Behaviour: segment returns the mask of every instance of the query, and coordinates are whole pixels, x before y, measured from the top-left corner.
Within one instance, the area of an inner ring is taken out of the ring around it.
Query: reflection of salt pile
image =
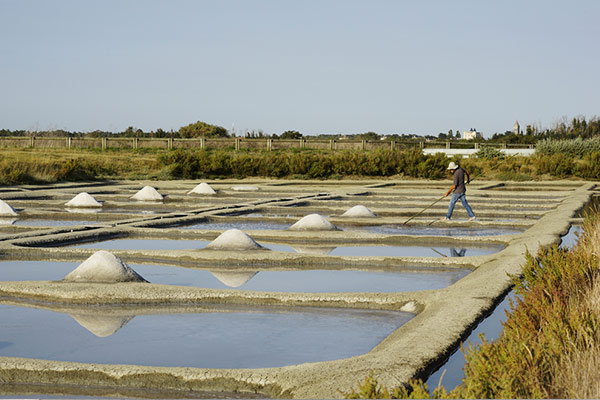
[[[340,216],[345,217],[352,217],[361,218],[365,217],[368,218],[376,217],[377,216],[373,212],[363,205],[358,205],[349,209]]]
[[[102,204],[99,202],[92,196],[86,192],[82,192],[77,195],[72,199],[64,204],[68,207],[102,207]]]
[[[224,232],[213,241],[206,246],[207,249],[222,250],[252,250],[265,249],[244,232],[238,229],[231,229]]]
[[[140,190],[134,195],[130,198],[137,200],[142,201],[158,201],[163,200],[164,196],[161,194],[154,188],[150,186],[146,186]]]
[[[338,228],[323,217],[318,214],[309,214],[301,219],[287,229],[294,230],[337,230]]]
[[[216,194],[216,191],[208,184],[204,182],[199,184],[195,187],[195,188],[188,192],[188,194],[195,194],[212,195]]]
[[[254,186],[249,186],[246,185],[242,186],[236,186],[232,187],[232,190],[239,191],[258,191],[259,189],[258,187]]]
[[[15,216],[18,214],[17,213],[12,206],[2,200],[0,200],[0,216]]]
[[[332,251],[336,249],[336,247],[326,247],[298,246],[294,246],[293,249],[298,253],[310,254],[317,255],[327,255],[331,253]]]
[[[100,250],[95,253],[82,263],[74,270],[62,279],[66,282],[106,282],[110,283],[119,282],[148,282],[126,264],[118,257],[108,251]]]
[[[251,278],[255,276],[258,272],[248,271],[250,272],[243,272],[221,271],[211,271],[211,274],[217,278],[221,282],[225,285],[231,287],[239,287],[243,285],[248,282]]]
[[[70,314],[70,316],[82,326],[98,337],[106,337],[115,333],[129,322],[134,316],[104,315],[106,314],[85,314]]]

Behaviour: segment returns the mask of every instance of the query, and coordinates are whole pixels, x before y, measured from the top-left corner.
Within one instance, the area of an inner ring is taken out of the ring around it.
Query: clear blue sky
[[[60,129],[75,131],[106,130],[116,132],[131,126],[145,130],[175,129],[199,120],[237,131],[261,130],[268,134],[296,130],[306,135],[322,133],[415,133],[421,135],[476,128],[487,136],[510,129],[517,118],[523,127],[531,123],[547,128],[563,117],[600,116],[600,1],[520,1],[248,0],[0,0],[0,128],[37,130]]]

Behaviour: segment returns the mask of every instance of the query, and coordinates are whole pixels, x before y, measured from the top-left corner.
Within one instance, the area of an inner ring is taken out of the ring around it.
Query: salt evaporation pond
[[[238,221],[234,222],[208,222],[185,226],[181,226],[178,228],[185,229],[212,230],[227,230],[231,229],[250,230],[285,230],[289,228],[290,224],[288,223],[266,222],[254,221]]]
[[[340,246],[327,250],[326,254],[337,256],[376,256],[399,257],[458,257],[484,255],[492,254],[503,249],[503,245],[471,246],[462,246],[452,247],[431,245],[430,246]],[[105,241],[73,245],[73,247],[84,248],[114,250],[181,250],[202,249],[209,243],[208,241],[190,240],[146,239],[114,239]],[[259,242],[264,247],[271,250],[287,252],[306,252],[290,246],[278,244]]]
[[[127,264],[151,283],[199,287],[211,289],[234,289],[258,291],[289,292],[402,292],[445,288],[467,275],[470,271],[466,269],[442,269],[431,272],[409,272],[405,271],[379,272],[356,270],[332,270],[256,271],[247,272],[236,270],[227,271],[221,270],[206,270],[154,265],[134,264]],[[78,266],[79,262],[21,261],[2,261],[0,265],[0,281],[59,281]],[[234,284],[227,280],[229,273],[233,278]],[[241,276],[245,276],[246,282],[240,281]]]
[[[366,353],[392,332],[412,318],[413,314],[403,312],[339,309],[293,308],[288,311],[275,308],[224,309],[220,308],[206,312],[177,314],[131,315],[81,309],[71,315],[42,309],[0,304],[0,338],[0,356],[90,363],[209,368],[251,368],[274,367],[346,358]]]
[[[66,226],[85,225],[89,225],[101,223],[103,221],[93,220],[63,220],[41,219],[20,219],[15,221],[13,225],[24,226]]]
[[[358,228],[363,229],[372,233],[387,234],[396,234],[422,236],[489,236],[515,234],[522,233],[525,229],[501,227],[445,227],[423,226],[414,226],[398,224],[399,225],[389,225],[367,226]]]

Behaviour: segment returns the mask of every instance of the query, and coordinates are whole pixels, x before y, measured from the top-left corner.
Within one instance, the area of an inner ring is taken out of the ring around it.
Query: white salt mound
[[[216,194],[216,191],[208,184],[204,182],[196,186],[195,188],[188,192],[188,194],[194,194],[212,195]]]
[[[86,192],[82,192],[77,195],[72,199],[64,204],[68,207],[102,207],[102,204],[99,202],[92,196]]]
[[[0,216],[15,216],[18,214],[17,213],[12,206],[2,200],[0,200]]]
[[[358,205],[349,209],[340,216],[345,217],[352,217],[361,218],[365,217],[368,218],[376,217],[377,216],[373,212],[363,205]]]
[[[243,285],[249,281],[253,277],[258,273],[256,272],[243,272],[221,271],[211,271],[211,274],[217,278],[221,282],[227,286],[232,287],[239,287]]]
[[[323,231],[339,230],[336,226],[320,215],[318,214],[309,214],[301,219],[287,229],[294,230],[325,230]]]
[[[62,279],[66,282],[103,282],[107,283],[124,282],[148,282],[126,264],[118,257],[108,251],[100,250],[95,253],[82,263],[74,270]]]
[[[244,232],[238,229],[231,229],[224,232],[213,241],[206,246],[207,249],[220,250],[253,250],[262,249],[264,248],[248,235]]]
[[[150,186],[146,186],[140,190],[134,195],[130,198],[137,200],[142,201],[158,201],[163,200],[164,196],[161,194],[154,188]]]
[[[254,186],[236,186],[232,187],[232,190],[239,191],[258,191],[259,189],[258,187]]]

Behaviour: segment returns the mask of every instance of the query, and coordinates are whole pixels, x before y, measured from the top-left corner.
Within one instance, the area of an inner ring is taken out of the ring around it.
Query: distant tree
[[[280,137],[280,139],[299,139],[303,137],[303,136],[300,132],[293,130],[289,130],[284,132],[283,132]]]
[[[169,133],[160,128],[158,128],[153,134],[154,137],[161,138],[169,137],[170,135]]]
[[[453,138],[452,130],[450,130],[447,134],[440,132],[438,135],[438,139],[443,140],[445,140],[449,138]]]
[[[359,135],[360,138],[364,140],[378,140],[380,139],[380,135],[375,132],[370,131]]]
[[[230,137],[226,129],[222,127],[205,123],[206,122],[196,121],[198,122],[184,126],[179,129],[179,133],[182,138],[207,137]]]
[[[454,134],[451,128],[447,133],[447,137],[452,138],[454,137]]]

